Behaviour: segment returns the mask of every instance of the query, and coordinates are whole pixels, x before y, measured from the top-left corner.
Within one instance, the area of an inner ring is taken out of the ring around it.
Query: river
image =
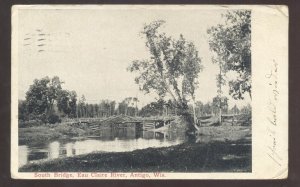
[[[90,153],[95,152],[127,152],[139,149],[143,149],[151,147],[165,147],[179,144],[185,142],[187,138],[184,132],[179,132],[169,131],[161,132],[147,131],[137,130],[134,128],[129,127],[125,128],[110,128],[101,130],[93,136],[86,137],[82,137],[79,139],[69,139],[57,140],[45,143],[35,144],[34,145],[28,144],[19,145],[18,153],[19,157],[19,168],[27,164],[37,162],[50,160],[58,158],[71,157],[77,155],[81,155]]]

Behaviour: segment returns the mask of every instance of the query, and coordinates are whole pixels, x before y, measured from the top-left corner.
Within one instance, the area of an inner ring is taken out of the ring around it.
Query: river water
[[[72,156],[86,154],[94,152],[125,152],[152,147],[165,147],[179,144],[185,142],[187,139],[184,132],[179,132],[169,131],[163,132],[143,131],[139,131],[134,128],[129,127],[127,128],[103,129],[93,136],[87,137],[83,137],[80,139],[68,139],[52,141],[50,142],[31,145],[32,144],[19,145],[19,168],[27,164],[37,162]]]

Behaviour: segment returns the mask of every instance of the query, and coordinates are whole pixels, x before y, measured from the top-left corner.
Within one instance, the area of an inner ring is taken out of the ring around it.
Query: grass
[[[223,125],[225,126],[213,126],[201,127],[199,132],[200,136],[198,136],[198,142],[202,142],[219,141],[223,142],[230,141],[236,141],[241,139],[245,139],[251,141],[251,126],[229,126]]]
[[[224,172],[228,171],[235,172],[251,172],[251,145],[243,140],[239,141],[231,142],[214,142],[207,144],[185,144],[164,148],[150,148],[131,152],[113,153],[95,153],[62,159],[57,159],[45,162],[26,165],[19,169],[20,172],[101,172],[173,172]]]
[[[62,123],[58,124],[50,125],[43,124],[45,125],[31,127],[23,128],[19,128],[19,144],[33,144],[47,142],[51,140],[54,140],[68,138],[73,137],[84,136],[90,133],[90,130],[86,129],[84,126],[80,127],[71,126],[70,124]]]

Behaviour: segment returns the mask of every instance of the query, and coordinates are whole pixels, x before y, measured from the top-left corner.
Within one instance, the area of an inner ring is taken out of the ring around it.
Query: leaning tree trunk
[[[222,107],[221,103],[222,105],[221,96],[219,99],[219,120],[218,118],[219,122],[219,125],[222,125]]]
[[[186,121],[188,129],[187,131],[191,133],[199,130],[199,129],[198,125],[197,127],[194,121],[195,118],[194,118],[193,114],[190,113],[187,103],[181,103],[179,107],[179,115],[183,116],[185,121]]]
[[[199,131],[200,130],[198,126],[197,125],[197,120],[195,108],[195,100],[193,97],[193,114],[194,124],[193,124],[195,128],[195,129]]]
[[[222,125],[222,65],[220,62],[219,66],[220,64],[220,70],[219,74],[220,73],[219,92],[219,125]]]

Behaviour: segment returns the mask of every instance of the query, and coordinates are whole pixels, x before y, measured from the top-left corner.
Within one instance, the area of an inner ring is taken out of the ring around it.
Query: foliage
[[[164,100],[160,99],[158,101],[154,102],[152,102],[146,105],[142,108],[140,112],[140,116],[146,117],[153,116],[159,116],[163,115],[164,107],[165,103]]]
[[[68,102],[69,111],[70,111],[68,115],[70,116],[68,117],[74,118],[76,117],[77,101],[77,93],[74,91],[70,91],[68,92],[69,94],[69,102],[68,100],[69,104]]]
[[[51,123],[60,121],[56,119],[55,115],[58,115],[56,111],[54,107],[55,102],[59,110],[65,115],[67,115],[70,117],[75,117],[76,111],[76,91],[71,91],[63,90],[62,87],[63,82],[56,76],[51,79],[46,77],[39,79],[35,79],[33,83],[30,87],[26,93],[26,97],[25,101],[19,101],[19,119],[24,121],[31,120],[40,120],[45,123]]]
[[[170,37],[163,33],[158,33],[158,28],[165,23],[162,21],[155,21],[150,24],[145,26],[142,34],[146,35],[146,47],[150,50],[150,60],[137,60],[132,63],[128,70],[132,72],[139,72],[139,75],[135,78],[136,83],[140,85],[140,89],[148,93],[154,90],[162,99],[168,93],[176,103],[180,105],[186,102],[187,97],[190,96],[194,97],[194,92],[198,84],[197,80],[198,74],[202,70],[201,60],[193,43],[185,40],[181,34],[177,40]]]
[[[240,112],[239,107],[238,109],[237,105],[235,105],[230,109],[230,113],[235,114],[239,114]]]
[[[212,112],[215,114],[219,114],[220,110],[220,108],[222,113],[227,113],[228,111],[228,98],[226,97],[220,97],[218,96],[213,98],[212,107]]]
[[[29,116],[27,102],[25,101],[20,100],[18,103],[18,112],[19,110],[18,114],[19,112],[18,117],[18,119],[23,121],[27,121],[29,118],[28,114]]]
[[[72,91],[72,92],[65,90],[61,90],[57,95],[57,102],[58,110],[62,112],[72,118],[76,117],[76,106],[77,96],[76,92]]]
[[[116,103],[115,101],[105,100],[101,100],[99,104],[93,104],[85,103],[85,98],[83,95],[79,101],[77,108],[78,112],[77,114],[79,118],[101,117],[106,117],[111,116],[115,114],[117,114],[116,107]]]
[[[245,93],[249,93],[251,98],[251,10],[235,10],[233,11],[228,11],[227,14],[223,15],[225,19],[225,24],[220,24],[211,28],[207,31],[210,36],[209,43],[211,50],[215,52],[216,56],[212,61],[221,65],[221,70],[223,74],[229,71],[237,72],[238,76],[235,80],[231,80],[229,83],[229,94],[235,99],[243,99]]]
[[[171,100],[165,101],[162,99],[158,99],[157,101],[153,102],[150,103],[141,108],[141,109],[139,112],[139,116],[145,117],[154,116],[165,116],[172,115],[176,116],[177,114],[177,108],[175,103]]]
[[[204,105],[201,101],[197,101],[195,104],[196,116],[198,117],[203,116],[204,109],[203,111],[204,108]]]
[[[93,104],[85,103],[85,98],[83,95],[81,100],[80,98],[77,108],[78,106],[78,117],[80,118],[99,117],[109,117],[109,116],[122,114],[126,115],[135,116],[135,111],[136,113],[138,109],[133,107],[133,105],[130,101],[130,103],[126,102],[125,104],[126,97],[122,102],[116,104],[116,101],[105,100],[101,100],[98,104]]]
[[[252,112],[252,108],[250,104],[247,105],[241,108],[240,112],[246,114],[251,114]]]
[[[36,79],[34,80],[34,84],[30,86],[30,87],[26,94],[26,101],[29,113],[37,116],[40,115],[44,114],[48,112],[49,112],[51,103],[51,95],[49,99],[48,96],[53,93],[49,92],[49,85],[50,81],[49,77],[45,77],[40,80]]]
[[[48,99],[50,107],[50,112],[52,112],[53,106],[55,99],[57,102],[58,95],[62,92],[63,92],[61,85],[65,82],[60,81],[59,77],[58,76],[54,76],[51,80],[48,86],[48,91],[46,95]]]
[[[143,107],[140,111],[140,116],[144,117],[157,116],[158,116],[162,114],[162,108],[159,107],[161,106],[158,106],[156,102],[152,102]]]
[[[86,97],[82,96],[78,103],[77,108],[78,112],[77,114],[79,118],[100,117],[108,117],[114,115],[122,115],[136,116],[138,113],[137,103],[139,102],[138,98],[134,97],[128,97],[119,103],[115,101],[107,100],[102,100],[97,104],[90,104],[85,102],[85,98]]]
[[[188,115],[188,107],[187,103],[189,99],[195,99],[195,91],[198,85],[197,77],[199,73],[202,69],[201,60],[198,54],[198,52],[194,44],[188,41],[181,34],[178,39],[174,39],[163,32],[159,32],[159,28],[166,22],[161,20],[160,21],[156,21],[144,26],[142,33],[146,38],[146,46],[150,53],[150,59],[144,60],[136,60],[127,68],[131,72],[137,72],[138,76],[135,78],[135,82],[139,85],[141,90],[147,93],[156,92],[161,99],[168,96],[176,103],[176,107],[180,109],[181,114]]]
[[[128,97],[123,100],[123,101],[125,108],[125,115],[128,115],[128,107],[129,109],[130,105],[134,105],[133,98],[134,97]]]
[[[58,115],[54,114],[50,114],[52,115],[49,115],[47,120],[49,124],[50,123],[51,124],[60,123],[61,121]]]

